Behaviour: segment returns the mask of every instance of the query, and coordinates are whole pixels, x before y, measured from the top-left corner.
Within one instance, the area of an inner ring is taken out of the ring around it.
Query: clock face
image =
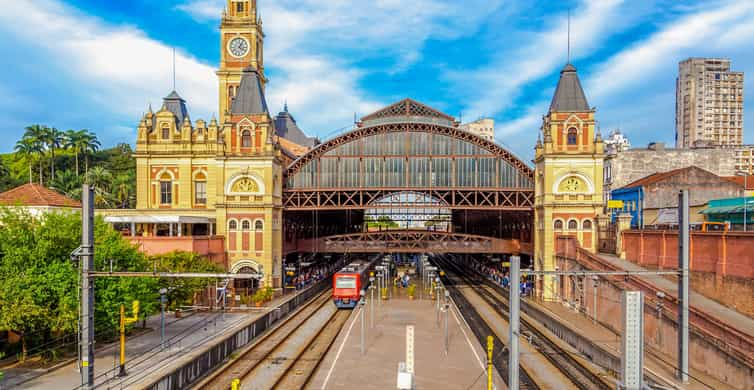
[[[229,42],[228,49],[231,55],[235,57],[239,57],[239,58],[244,56],[248,53],[249,49],[249,44],[247,40],[241,37],[235,37]]]
[[[560,192],[569,192],[573,193],[576,192],[580,192],[584,190],[581,180],[575,177],[569,177],[562,181],[559,188]]]

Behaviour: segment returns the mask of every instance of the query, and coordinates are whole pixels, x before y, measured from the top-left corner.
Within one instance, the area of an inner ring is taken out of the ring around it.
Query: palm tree
[[[39,152],[38,145],[32,138],[24,137],[17,142],[14,148],[16,152],[18,157],[22,157],[27,162],[29,170],[29,183],[31,184],[33,181],[33,175],[32,166],[35,155]]]
[[[89,155],[94,153],[98,151],[101,144],[97,138],[96,134],[87,130],[82,130],[85,134],[84,138],[81,142],[80,148],[84,155],[85,159],[85,172],[88,173],[88,159]]]
[[[81,178],[74,172],[70,170],[64,170],[49,182],[49,186],[53,189],[71,198],[78,199],[81,189]]]
[[[47,147],[50,151],[51,155],[51,179],[54,180],[55,176],[55,150],[61,147],[64,141],[64,136],[62,132],[55,128],[47,128],[43,136],[43,140]]]
[[[34,153],[39,155],[39,173],[40,171],[39,180],[40,184],[43,184],[43,175],[42,171],[43,165],[42,156],[44,152],[45,141],[45,135],[47,131],[47,127],[42,125],[35,124],[25,128],[25,133],[23,138],[28,140],[33,145]]]
[[[79,145],[83,136],[83,131],[81,130],[78,131],[74,130],[67,130],[65,133],[65,137],[64,146],[66,149],[70,149],[74,152],[75,160],[75,172],[78,177],[80,173],[79,166],[79,156],[80,152]]]
[[[116,208],[129,208],[132,204],[134,197],[133,193],[134,191],[133,185],[134,181],[132,176],[126,174],[117,176],[114,181],[112,187],[113,196],[114,196],[117,203]]]
[[[95,205],[104,205],[108,207],[110,206],[110,186],[113,180],[113,176],[108,170],[101,166],[95,166],[85,174],[84,181],[94,189],[95,193]]]

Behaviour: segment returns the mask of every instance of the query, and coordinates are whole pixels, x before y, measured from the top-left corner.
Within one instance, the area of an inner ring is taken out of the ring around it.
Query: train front
[[[361,283],[359,273],[348,273],[342,272],[340,273],[336,273],[333,278],[333,301],[338,308],[345,309],[353,309],[357,304],[360,298],[360,293]]]

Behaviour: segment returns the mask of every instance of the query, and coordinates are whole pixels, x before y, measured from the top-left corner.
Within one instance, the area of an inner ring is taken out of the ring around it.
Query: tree
[[[50,168],[51,172],[51,180],[55,178],[55,153],[56,149],[60,149],[64,142],[64,134],[60,131],[54,127],[52,128],[45,128],[42,139],[45,144],[50,152],[51,156],[50,158],[51,164]]]
[[[222,272],[222,268],[206,258],[190,252],[183,252],[177,251],[170,253],[151,257],[159,271],[167,272],[204,272],[211,273]],[[174,307],[183,304],[188,304],[192,303],[194,292],[202,290],[212,283],[212,279],[160,279],[160,286],[168,289],[168,293],[167,297],[169,306]]]
[[[45,148],[45,139],[47,130],[46,126],[35,124],[25,128],[25,133],[22,139],[26,139],[33,145],[33,149],[38,156],[39,168],[39,183],[43,185],[43,162],[42,158]]]
[[[95,134],[86,130],[82,130],[86,133],[81,142],[81,151],[84,155],[85,161],[85,173],[89,171],[89,156],[94,153],[98,151],[101,145]]]
[[[79,160],[79,156],[83,150],[87,149],[89,132],[86,130],[67,130],[65,133],[65,148],[70,149],[74,152],[75,160],[75,171],[77,176],[80,175]]]
[[[71,198],[80,199],[82,181],[80,177],[70,170],[64,170],[49,182],[49,187]]]
[[[108,170],[101,166],[94,167],[85,174],[84,181],[95,189],[95,205],[98,207],[102,206],[109,207],[111,203],[110,200],[111,194],[110,192],[113,179],[112,175]]]
[[[29,173],[29,183],[33,183],[33,174],[32,167],[34,160],[35,155],[39,152],[39,145],[32,139],[27,136],[16,142],[15,149],[18,158],[23,158],[28,165]]]
[[[130,174],[122,174],[117,176],[113,182],[111,189],[112,190],[112,194],[116,203],[116,208],[130,208],[133,204],[135,200],[134,188],[135,178]]]

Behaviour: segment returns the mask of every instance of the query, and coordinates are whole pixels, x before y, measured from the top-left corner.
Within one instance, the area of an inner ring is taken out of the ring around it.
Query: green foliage
[[[265,287],[267,288],[262,288],[257,290],[253,295],[252,298],[253,302],[257,303],[261,303],[267,301],[271,299],[273,295],[273,290],[269,287]]]
[[[24,212],[2,208],[0,212],[0,268],[0,330],[12,330],[21,334],[24,346],[42,344],[54,335],[75,333],[77,329],[79,290],[79,271],[70,259],[70,253],[79,245],[81,233],[80,215],[73,213],[52,213],[36,218]],[[141,300],[144,312],[151,313],[157,309],[158,280],[145,278],[101,278],[96,280],[95,291],[95,327],[100,337],[116,327],[119,304],[130,305],[133,300]],[[95,269],[102,270],[109,269],[110,259],[114,259],[114,270],[146,271],[151,263],[107,224],[98,218],[95,225]]]
[[[206,258],[190,252],[182,252],[176,251],[169,254],[154,256],[151,259],[158,271],[168,272],[198,272],[215,273],[224,272],[221,267],[211,262]],[[193,299],[193,293],[201,290],[215,281],[211,279],[160,279],[159,286],[168,289],[168,305],[172,308],[182,305],[192,303]]]
[[[370,228],[375,228],[392,229],[400,227],[393,219],[386,215],[381,215],[375,220],[369,216],[365,217],[365,221],[369,229]]]

